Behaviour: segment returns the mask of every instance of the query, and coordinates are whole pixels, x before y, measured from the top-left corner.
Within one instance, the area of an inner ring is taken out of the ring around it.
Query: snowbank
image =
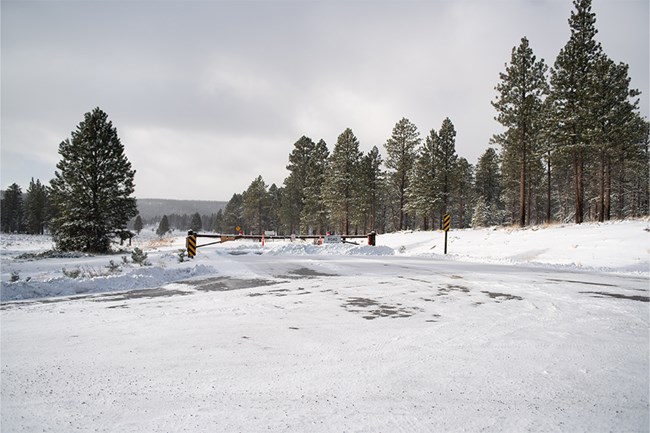
[[[179,234],[162,239],[146,231],[133,243],[148,253],[151,266],[141,267],[131,264],[120,263],[120,255],[104,256],[76,255],[39,257],[39,254],[52,248],[51,238],[47,236],[3,235],[0,239],[2,268],[0,299],[4,301],[76,294],[151,288],[200,276],[220,273],[220,258],[237,255],[284,256],[407,256],[470,262],[513,264],[526,264],[557,268],[596,269],[601,271],[650,275],[650,225],[648,219],[597,224],[538,226],[520,229],[500,228],[453,230],[448,233],[448,256],[443,256],[445,234],[441,231],[419,232],[403,232],[379,235],[376,246],[348,244],[334,244],[316,245],[310,242],[271,241],[262,246],[259,242],[243,240],[199,248],[196,259],[179,263],[178,253],[184,246],[184,236]],[[75,279],[65,275],[75,269],[80,275]]]
[[[646,220],[602,222],[577,225],[534,226],[523,228],[497,228],[453,230],[448,233],[448,258],[453,260],[488,263],[519,264],[532,264],[564,268],[597,269],[606,271],[647,274],[650,270],[650,223]],[[435,232],[404,232],[379,236],[378,242],[391,247],[405,255],[418,256],[431,256],[443,254],[444,249],[444,231]]]

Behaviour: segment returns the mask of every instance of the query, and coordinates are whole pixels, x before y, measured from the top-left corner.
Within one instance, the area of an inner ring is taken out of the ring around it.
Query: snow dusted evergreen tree
[[[434,154],[435,160],[437,183],[436,181],[437,195],[440,201],[439,207],[440,213],[440,228],[442,228],[442,218],[443,214],[451,210],[452,200],[454,174],[458,157],[455,147],[455,140],[456,132],[453,124],[449,118],[445,118],[438,133],[439,140],[439,144],[436,149],[438,151]]]
[[[13,182],[7,189],[4,194],[0,208],[2,213],[1,217],[2,231],[6,233],[13,233],[22,232],[24,228],[24,211],[23,194],[20,186]]]
[[[167,216],[168,215],[163,215],[163,216],[160,222],[156,231],[156,234],[161,237],[170,232],[170,227],[169,220]]]
[[[260,234],[265,231],[270,208],[270,204],[267,187],[261,175],[253,181],[243,195],[243,213],[244,219],[248,222],[248,226],[253,230],[255,234]]]
[[[598,59],[602,52],[601,45],[594,39],[597,32],[595,25],[596,19],[595,14],[591,12],[591,0],[574,0],[574,9],[569,20],[571,31],[570,39],[560,52],[551,71],[551,80],[552,122],[556,125],[555,138],[559,145],[557,149],[572,167],[575,209],[573,218],[577,224],[584,222],[585,210],[585,165],[588,161],[591,142],[589,131],[594,127],[595,119],[592,114],[595,89],[593,76]]]
[[[143,223],[142,219],[140,215],[137,215],[134,222],[134,229],[138,235],[139,234],[143,228]]]
[[[474,211],[472,217],[472,227],[475,228],[485,227],[491,225],[490,222],[492,218],[492,213],[483,198],[479,196],[475,202]]]
[[[349,234],[354,211],[359,202],[358,175],[362,154],[359,150],[359,142],[351,129],[347,128],[338,138],[333,151],[329,157],[323,193],[331,223],[337,228],[338,233]]]
[[[496,100],[491,103],[498,113],[496,120],[506,128],[506,133],[494,136],[494,142],[502,145],[506,161],[516,161],[516,172],[517,180],[511,183],[518,186],[519,194],[518,202],[519,206],[518,222],[520,226],[526,225],[530,209],[528,205],[530,199],[531,181],[530,167],[539,162],[540,158],[538,150],[539,146],[537,140],[541,132],[541,119],[543,98],[548,92],[547,84],[545,75],[547,68],[543,60],[538,61],[529,45],[528,39],[524,37],[518,47],[513,47],[510,64],[506,66],[506,72],[500,74],[501,82],[495,87],[499,94]],[[504,175],[510,174],[507,170]]]
[[[473,188],[474,186],[474,168],[466,159],[461,157],[457,160],[454,178],[454,191],[456,206],[454,214],[458,216],[452,216],[457,228],[463,228],[467,227],[471,220],[467,216],[468,210],[471,206],[474,200]]]
[[[474,185],[475,183],[476,206],[480,205],[484,208],[479,209],[479,216],[482,226],[496,224],[500,223],[501,206],[501,192],[502,194],[500,167],[500,158],[494,148],[488,148],[480,157],[476,167]],[[475,210],[475,216],[477,211]]]
[[[229,233],[233,233],[236,232],[236,227],[243,228],[244,224],[243,217],[243,194],[239,194],[235,193],[226,205],[223,213],[224,221],[224,230]]]
[[[318,143],[314,145],[313,150],[309,153],[305,168],[303,194],[303,207],[301,213],[301,232],[308,234],[309,230],[319,234],[324,234],[327,223],[327,213],[322,192],[329,153],[325,141],[321,139]]]
[[[224,231],[224,214],[222,209],[219,209],[216,214],[214,219],[213,220],[210,230],[216,233],[223,233]]]
[[[190,229],[195,232],[200,232],[203,228],[203,224],[201,216],[198,212],[197,212],[192,215],[192,218],[190,224]]]
[[[422,217],[424,230],[429,230],[429,221],[433,222],[435,218],[434,212],[440,208],[440,202],[438,194],[435,157],[439,143],[439,138],[436,131],[432,129],[426,138],[424,144],[418,151],[414,166],[410,173],[407,190],[408,202],[407,207],[408,211],[413,213]]]
[[[284,234],[284,230],[282,230],[281,215],[283,196],[284,191],[283,188],[279,187],[274,183],[269,188],[269,196],[270,204],[269,211],[268,228],[275,231],[279,234]]]
[[[60,250],[74,250],[94,252],[107,252],[110,248],[110,240],[116,233],[125,229],[128,221],[137,214],[136,201],[132,196],[134,189],[134,171],[124,152],[124,147],[106,113],[96,107],[92,112],[86,113],[84,119],[72,133],[71,139],[67,139],[59,144],[59,152],[62,158],[57,165],[57,170],[50,189],[51,199],[58,212],[51,222],[52,233],[57,246]]]
[[[362,157],[360,165],[359,182],[358,187],[359,195],[358,222],[365,232],[373,231],[377,230],[377,224],[380,216],[382,193],[384,189],[384,174],[382,168],[382,160],[378,147],[374,146],[367,154]]]
[[[27,232],[31,234],[43,234],[47,219],[48,205],[47,188],[37,179],[35,183],[33,177],[26,192],[25,207],[25,220]]]
[[[416,150],[420,143],[419,133],[416,126],[407,119],[403,118],[394,126],[391,137],[387,141],[385,145],[387,154],[386,165],[389,170],[388,174],[391,184],[391,186],[399,201],[399,216],[398,229],[401,230],[406,227],[406,218],[407,190],[409,182],[409,177],[415,161],[416,155]]]
[[[622,63],[616,64],[603,53],[596,58],[593,76],[592,114],[595,118],[594,127],[588,132],[594,156],[597,161],[596,169],[598,185],[594,192],[597,198],[597,208],[596,212],[598,221],[609,220],[611,215],[612,187],[612,169],[622,170],[623,166],[617,162],[638,160],[640,155],[632,149],[643,143],[642,132],[643,128],[638,111],[639,100],[629,98],[636,98],[641,92],[629,88],[628,65]],[[647,168],[642,165],[640,169],[647,172]]]
[[[310,162],[316,146],[314,142],[306,136],[302,136],[294,145],[294,148],[289,156],[289,163],[286,167],[290,173],[284,182],[284,188],[281,218],[290,233],[295,233],[300,231],[300,220],[305,200],[305,190]]]

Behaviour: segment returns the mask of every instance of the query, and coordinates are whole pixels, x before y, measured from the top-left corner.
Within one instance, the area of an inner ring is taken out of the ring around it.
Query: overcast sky
[[[1,0],[1,188],[16,182],[25,190],[31,177],[49,183],[59,159],[58,146],[95,106],[104,110],[115,127],[136,172],[136,197],[223,200],[246,189],[257,175],[280,186],[287,175],[288,155],[301,135],[326,141],[331,151],[339,134],[350,126],[365,153],[375,145],[382,151],[395,123],[405,116],[417,126],[423,138],[449,116],[457,131],[456,152],[473,164],[489,145],[489,138],[500,129],[490,102],[496,98],[494,89],[514,47],[526,35],[536,55],[551,66],[569,37],[568,19],[573,8],[570,0],[367,0],[163,1],[151,0],[59,1]],[[633,87],[642,91],[641,114],[648,117],[649,73],[649,0],[593,0],[599,41],[611,59],[629,64]]]

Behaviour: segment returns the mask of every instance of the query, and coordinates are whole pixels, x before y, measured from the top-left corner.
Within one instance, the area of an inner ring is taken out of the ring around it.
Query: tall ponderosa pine
[[[526,218],[530,210],[527,205],[530,199],[530,166],[540,159],[537,149],[537,138],[541,133],[541,110],[544,96],[548,93],[548,87],[545,76],[547,68],[543,60],[538,61],[529,45],[528,39],[524,37],[518,47],[513,47],[510,64],[506,66],[506,72],[500,74],[501,82],[495,87],[499,94],[496,100],[492,104],[498,113],[496,120],[507,129],[506,133],[495,136],[494,142],[501,144],[507,161],[516,161],[518,183],[519,197],[519,207],[518,222],[521,227],[527,224]]]
[[[440,200],[439,208],[440,212],[440,228],[442,228],[442,215],[446,212],[450,211],[452,202],[453,182],[454,174],[458,157],[455,148],[455,140],[456,132],[453,124],[449,118],[445,118],[438,133],[439,141],[434,157],[435,157],[437,183],[437,194]]]
[[[1,212],[1,219],[2,231],[7,233],[18,232],[22,232],[24,228],[24,211],[23,194],[19,185],[13,182],[7,189],[4,194],[0,208]]]
[[[309,137],[303,136],[294,144],[294,148],[289,156],[289,162],[286,167],[290,173],[284,182],[284,187],[282,211],[282,219],[285,225],[291,233],[299,232],[300,228],[300,220],[305,200],[305,190],[307,179],[307,174],[316,144]]]
[[[67,139],[59,145],[59,152],[62,158],[57,167],[54,178],[51,182],[51,199],[58,212],[51,225],[54,239],[59,249],[99,252],[107,252],[110,248],[110,240],[115,233],[125,229],[128,221],[137,214],[136,200],[132,196],[134,189],[134,171],[124,152],[124,147],[106,113],[97,108],[85,114],[84,119],[72,133],[71,139]]]
[[[284,190],[283,188],[279,187],[274,183],[269,188],[268,194],[270,202],[268,224],[269,229],[275,231],[279,234],[284,234],[281,215],[282,211],[282,206]]]
[[[357,180],[362,153],[359,150],[359,143],[351,129],[347,128],[344,132],[340,134],[328,161],[327,173],[324,186],[324,198],[331,221],[341,234],[349,234],[350,226],[353,216],[353,212],[359,200],[357,184]]]
[[[598,187],[596,192],[597,198],[597,217],[599,221],[609,220],[611,215],[612,179],[612,167],[620,168],[617,163],[624,154],[624,159],[629,161],[637,159],[633,152],[625,152],[643,141],[639,137],[638,99],[629,100],[641,94],[636,90],[629,89],[628,64],[616,64],[603,53],[596,60],[592,77],[594,90],[591,103],[594,120],[593,128],[589,132],[589,140],[592,144],[594,155],[598,162],[597,171]]]
[[[382,192],[384,188],[384,174],[382,168],[382,158],[377,147],[373,145],[373,148],[365,155],[361,159],[358,188],[360,201],[358,215],[359,223],[365,231],[377,230],[377,225],[381,204]]]
[[[551,71],[551,84],[552,120],[555,125],[555,139],[558,143],[558,151],[565,155],[572,167],[575,208],[575,222],[579,224],[584,221],[585,209],[585,165],[588,159],[592,136],[588,132],[594,128],[595,120],[592,112],[593,108],[594,83],[593,76],[597,61],[602,52],[601,45],[594,39],[597,32],[595,14],[591,12],[591,0],[574,0],[574,7],[569,22],[571,33],[570,39],[560,52]]]
[[[31,234],[43,234],[47,218],[48,205],[47,188],[37,179],[35,183],[33,177],[26,192],[25,207],[25,220],[27,232]]]
[[[425,139],[423,146],[418,151],[413,168],[410,173],[407,191],[408,200],[407,209],[411,212],[422,217],[424,230],[429,230],[429,221],[433,222],[435,218],[434,212],[440,208],[440,200],[438,195],[436,165],[435,157],[439,143],[439,136],[433,128]]]
[[[457,206],[457,217],[454,218],[458,228],[464,228],[468,226],[471,220],[471,219],[467,217],[468,210],[473,202],[474,172],[474,168],[466,159],[461,157],[457,160],[454,178],[454,187]]]
[[[325,141],[321,139],[314,145],[313,150],[309,153],[304,173],[303,202],[303,206],[300,217],[301,225],[301,233],[308,233],[310,230],[319,234],[323,234],[327,223],[327,213],[322,192],[325,176],[329,152]]]
[[[398,198],[399,202],[399,218],[398,229],[401,230],[406,227],[405,215],[407,200],[407,190],[409,182],[409,175],[414,165],[416,154],[416,150],[420,142],[420,137],[416,126],[407,119],[403,118],[394,126],[391,137],[387,141],[385,145],[387,155],[386,162],[386,166],[389,170],[389,174],[392,187]]]
[[[260,234],[265,231],[270,208],[270,204],[267,187],[261,175],[252,182],[244,193],[243,210],[244,219],[248,222],[250,228],[252,228],[256,234]]]

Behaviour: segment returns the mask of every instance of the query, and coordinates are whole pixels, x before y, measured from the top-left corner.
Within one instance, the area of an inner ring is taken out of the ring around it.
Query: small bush
[[[10,281],[12,282],[16,282],[20,280],[19,272],[15,271],[11,273],[11,276]]]
[[[186,261],[185,258],[187,257],[185,249],[181,249],[179,250],[178,251],[178,262],[181,263],[185,262]]]
[[[142,251],[140,248],[136,247],[133,251],[131,255],[131,258],[133,262],[138,264],[141,266],[149,266],[151,262],[146,261],[148,254]]]
[[[108,265],[107,268],[108,269],[110,273],[117,273],[121,272],[121,268],[119,264],[114,263],[114,261],[112,260],[110,260]]]
[[[79,277],[81,274],[81,269],[79,268],[74,269],[70,270],[66,270],[66,268],[63,268],[62,271],[65,276],[69,278],[75,279]]]

